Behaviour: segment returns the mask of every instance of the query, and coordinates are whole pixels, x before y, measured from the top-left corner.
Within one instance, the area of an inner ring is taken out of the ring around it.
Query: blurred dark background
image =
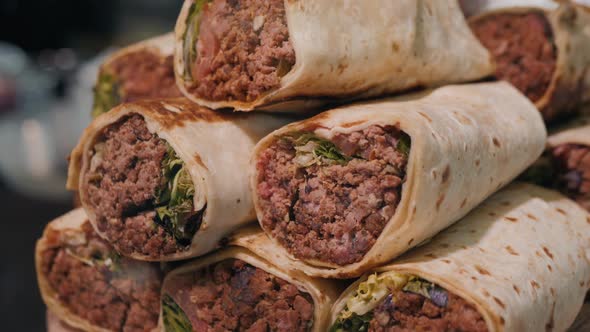
[[[172,30],[178,13],[182,4],[182,0],[126,0],[122,1],[104,0],[0,0],[0,209],[4,216],[0,254],[0,311],[2,315],[2,331],[45,331],[45,311],[36,284],[34,265],[34,246],[46,223],[72,208],[72,195],[65,191],[66,156],[76,142],[78,136],[90,120],[91,90],[98,66],[108,53],[119,47]]]

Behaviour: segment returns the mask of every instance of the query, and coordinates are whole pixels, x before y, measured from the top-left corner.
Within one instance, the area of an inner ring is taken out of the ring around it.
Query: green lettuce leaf
[[[184,42],[183,47],[184,69],[183,77],[187,81],[192,81],[193,79],[191,69],[197,57],[197,50],[196,52],[197,41],[199,37],[199,32],[201,21],[201,14],[205,5],[212,0],[195,0],[189,9],[186,21],[186,29],[183,38]]]
[[[122,257],[115,251],[107,253],[100,252],[98,251],[93,253],[89,256],[84,257],[77,254],[70,248],[66,248],[65,251],[68,255],[89,266],[101,268],[104,268],[112,272],[117,272],[121,271],[120,261]]]
[[[352,159],[341,152],[335,144],[325,139],[323,139],[311,133],[306,133],[296,132],[284,136],[281,138],[290,142],[296,151],[296,155],[293,161],[301,167],[308,167],[315,164],[322,165],[345,164]]]
[[[398,151],[404,154],[406,159],[408,158],[411,146],[411,141],[410,137],[406,134],[401,133],[403,134],[402,135],[398,141],[398,142],[396,146],[397,151]]]
[[[120,103],[121,99],[119,89],[119,85],[114,75],[105,72],[100,74],[96,85],[94,88],[94,96],[92,112],[91,114],[93,118],[107,112]]]
[[[195,214],[193,205],[194,193],[194,186],[189,172],[184,163],[178,156],[172,147],[168,145],[168,150],[166,156],[162,162],[162,183],[154,198],[155,209],[157,214],[157,223],[164,227],[181,245],[188,245],[197,230],[200,226],[200,220],[203,214],[199,212]]]
[[[402,289],[403,291],[421,295],[429,299],[430,299],[430,294],[429,290],[434,287],[434,284],[420,278],[412,276],[405,285]]]
[[[368,312],[367,314],[361,315],[354,314],[347,318],[343,318],[339,317],[336,321],[331,327],[329,331],[332,332],[365,332],[369,330],[370,321],[372,320],[373,316],[372,312]]]
[[[169,294],[164,294],[162,301],[162,312],[164,327],[166,332],[192,332],[192,325],[189,319],[186,314],[182,309],[173,299]]]
[[[408,276],[401,274],[393,272],[379,275],[375,273],[368,276],[366,280],[358,284],[355,294],[349,298],[346,303],[346,308],[340,313],[340,317],[347,318],[353,315],[364,315],[372,310],[394,290],[402,288],[408,282]]]

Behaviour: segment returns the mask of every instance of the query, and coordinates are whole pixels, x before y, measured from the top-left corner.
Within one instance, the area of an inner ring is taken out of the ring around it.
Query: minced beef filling
[[[541,13],[530,13],[526,14],[495,14],[471,22],[471,27],[474,33],[495,58],[497,64],[496,75],[499,79],[507,80],[534,102],[538,101],[545,93],[549,86],[555,70],[557,53],[553,41],[552,31],[546,18]]]
[[[183,310],[191,322],[193,331],[242,331],[255,332],[278,331],[310,331],[313,323],[314,309],[313,302],[309,294],[301,291],[295,286],[241,260],[231,259],[220,262],[194,274],[177,276],[178,280],[174,280],[169,282],[174,289],[168,289],[168,281],[164,291],[171,295]]]
[[[124,56],[115,59],[109,66],[108,71],[113,74],[119,84],[121,102],[132,102],[140,99],[153,98],[165,98],[180,97],[181,94],[176,85],[173,66],[173,56],[169,56],[163,57],[149,50],[141,50],[128,53]]]
[[[556,175],[555,179],[557,188],[565,193],[570,197],[575,200],[586,209],[590,211],[590,147],[581,145],[571,144],[563,144],[554,148],[551,153],[554,163]]]
[[[484,332],[488,330],[486,324],[480,313],[470,304],[463,299],[449,292],[448,297],[447,305],[444,307],[439,306],[426,297],[418,294],[402,291],[394,291],[386,300],[375,309],[373,315],[369,328],[369,332],[399,332],[422,331],[443,332],[447,331],[464,332]]]
[[[337,135],[331,140],[343,154],[352,158],[344,164],[322,165],[317,164],[304,168],[300,167],[293,161],[296,155],[293,143],[279,139],[259,156],[257,167],[259,172],[258,189],[263,214],[261,221],[264,227],[271,230],[272,236],[277,239],[298,258],[319,260],[341,265],[357,262],[368,252],[395,211],[400,198],[408,155],[396,150],[402,133],[393,126],[382,127],[374,125],[358,132]]]
[[[88,321],[92,324],[109,330],[130,332],[150,331],[157,326],[160,303],[160,290],[162,277],[157,265],[143,262],[132,261],[118,256],[112,247],[98,237],[88,221],[82,227],[86,237],[85,245],[71,246],[65,245],[48,249],[42,253],[42,272],[46,277],[51,287],[58,295],[61,302],[76,315]],[[110,265],[104,265],[105,259],[110,259]],[[93,262],[92,266],[87,262]]]
[[[289,39],[283,0],[245,0],[241,1],[229,0],[214,0],[203,7],[196,50],[196,58],[191,70],[194,83],[188,90],[203,98],[210,100],[228,100],[251,101],[256,99],[261,95],[280,86],[281,77],[285,75],[295,63],[295,54]]]
[[[143,118],[138,115],[133,115],[105,129],[103,134],[102,159],[97,165],[91,165],[85,176],[82,193],[95,213],[98,228],[118,250],[125,254],[138,253],[155,257],[180,251],[186,248],[177,244],[176,240],[161,227],[157,227],[154,221],[156,217],[152,204],[156,192],[161,185],[163,175],[161,165],[167,151],[166,143],[148,130]]]

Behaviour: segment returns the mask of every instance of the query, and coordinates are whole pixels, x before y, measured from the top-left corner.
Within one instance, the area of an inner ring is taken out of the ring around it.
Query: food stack
[[[465,18],[457,1],[333,1],[262,1],[186,0],[173,33],[123,49],[104,63],[97,78],[93,119],[70,156],[68,188],[78,193],[82,207],[50,222],[37,245],[36,262],[40,290],[52,316],[53,328],[97,331],[564,331],[574,322],[590,284],[590,128],[583,118],[565,124],[564,119],[580,114],[590,98],[590,11],[566,1],[552,9],[533,7],[505,8]],[[518,177],[545,187],[514,180]],[[547,145],[547,123],[552,133]]]

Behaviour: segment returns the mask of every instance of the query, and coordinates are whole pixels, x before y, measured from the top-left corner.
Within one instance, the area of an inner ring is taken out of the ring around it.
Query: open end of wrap
[[[542,186],[556,189],[576,202],[590,212],[590,146],[579,144],[564,143],[551,148],[532,166],[527,171],[523,176],[523,180],[535,183]]]
[[[117,57],[101,69],[94,91],[94,102],[92,114],[94,117],[107,112],[120,103],[152,98],[169,98],[180,97],[181,93],[177,87],[175,81],[172,55],[163,56],[156,49],[144,48],[129,52]]]
[[[372,247],[388,222],[394,215],[401,198],[401,191],[405,178],[407,161],[410,149],[410,138],[396,127],[375,125],[347,134],[340,133],[327,140],[308,131],[293,132],[280,136],[257,156],[257,196],[262,213],[260,219],[263,228],[297,258],[334,265],[345,265],[360,261]]]
[[[540,12],[535,11],[527,13],[501,13],[491,14],[474,19],[470,23],[473,32],[494,57],[497,65],[496,78],[510,82],[533,102],[540,100],[545,94],[551,83],[556,69],[557,51],[554,43],[552,29],[545,15]]]
[[[119,256],[115,250],[100,238],[93,230],[91,224],[87,220],[78,232],[68,229],[66,233],[51,229],[47,237],[59,242],[41,252],[41,270],[49,285],[56,294],[59,301],[73,314],[89,322],[91,325],[114,331],[150,331],[157,326],[160,306],[159,297],[162,278],[161,272],[156,264],[135,261]]]
[[[263,270],[238,259],[228,259],[199,270],[174,276],[167,279],[163,287],[162,307],[164,327],[168,331],[310,331],[313,325],[314,305],[310,295],[300,290],[295,286]]]
[[[182,75],[188,91],[202,99],[214,101],[236,100],[249,102],[257,99],[262,95],[280,87],[282,77],[288,73],[295,63],[295,53],[290,41],[283,0],[247,0],[243,1],[221,0],[195,0],[187,15],[183,43],[183,58],[184,66]]]
[[[155,259],[162,256],[188,250],[194,235],[200,228],[205,208],[195,211],[194,204],[195,189],[187,167],[168,143],[149,131],[143,117],[137,114],[132,114],[105,128],[97,139],[91,152],[89,167],[84,171],[81,195],[86,205],[94,214],[98,230],[119,250],[126,255],[138,254]]]
[[[348,300],[344,309],[340,312],[336,321],[331,327],[330,332],[361,331],[377,332],[392,331],[445,331],[484,332],[488,330],[485,320],[475,307],[462,298],[426,280],[413,276],[388,272],[380,275],[370,275],[367,280],[359,284],[357,289]]]

